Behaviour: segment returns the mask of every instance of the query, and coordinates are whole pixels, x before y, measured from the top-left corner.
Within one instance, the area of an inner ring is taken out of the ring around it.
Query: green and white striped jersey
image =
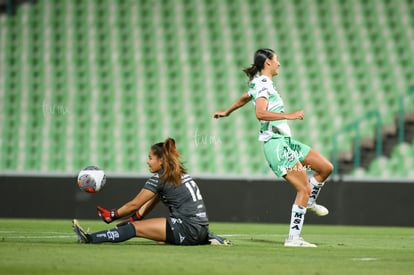
[[[267,111],[278,113],[284,113],[284,104],[282,99],[273,84],[272,80],[266,76],[257,74],[251,81],[250,80],[248,94],[254,99],[253,101],[254,105],[257,99],[262,97],[267,99],[268,103],[267,107]],[[268,121],[260,120],[260,126],[259,141],[267,141],[272,138],[273,135],[291,136],[291,130],[286,120],[282,120]]]

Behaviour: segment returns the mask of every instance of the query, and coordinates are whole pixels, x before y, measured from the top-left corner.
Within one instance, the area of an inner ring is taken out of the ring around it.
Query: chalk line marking
[[[357,261],[376,261],[380,259],[376,258],[362,257],[364,258],[352,258],[352,260]]]

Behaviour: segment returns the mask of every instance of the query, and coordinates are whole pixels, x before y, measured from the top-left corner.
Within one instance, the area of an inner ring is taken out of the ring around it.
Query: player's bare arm
[[[242,96],[238,99],[226,110],[222,111],[218,111],[214,113],[214,118],[216,118],[216,119],[229,116],[232,112],[240,108],[250,101],[251,100],[251,96],[246,92],[247,93],[242,94]]]
[[[126,216],[138,210],[142,207],[148,202],[156,198],[158,196],[154,193],[146,189],[142,189],[137,195],[135,198],[125,204],[117,210],[119,216],[121,217]]]
[[[157,196],[156,196],[147,202],[141,207],[137,211],[140,216],[143,217],[149,213],[150,213],[153,208],[157,205],[160,200],[161,199]]]
[[[304,112],[302,111],[297,111],[290,113],[281,113],[271,112],[267,110],[268,100],[265,98],[260,98],[256,99],[256,118],[260,120],[271,121],[287,119],[288,120],[303,120],[304,116]]]

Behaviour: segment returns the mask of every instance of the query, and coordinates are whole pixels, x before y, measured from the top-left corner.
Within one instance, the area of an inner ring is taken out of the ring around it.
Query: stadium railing
[[[338,141],[341,135],[351,136],[353,142],[352,153],[352,158],[353,168],[356,169],[361,167],[361,129],[366,121],[374,120],[375,124],[375,157],[380,157],[383,153],[383,143],[382,130],[383,124],[380,112],[377,108],[377,110],[373,110],[367,113],[362,117],[346,125],[334,133],[332,143],[332,160],[334,167],[333,175],[338,175],[339,171],[338,167],[339,163],[339,156],[340,152],[338,144],[340,143]],[[405,121],[406,109],[405,107],[408,101],[408,98],[414,95],[414,85],[399,97],[399,107],[397,117],[397,129],[398,145],[405,141]]]
[[[382,136],[381,132],[382,126],[382,121],[380,113],[378,110],[372,110],[367,113],[362,117],[346,125],[339,130],[333,135],[332,156],[332,161],[334,166],[334,170],[333,174],[336,175],[338,174],[338,166],[339,162],[338,159],[339,151],[338,144],[338,140],[341,135],[352,135],[353,145],[353,164],[354,168],[360,167],[360,162],[361,158],[360,151],[360,147],[361,135],[360,130],[364,122],[374,120],[375,122],[375,140],[376,156],[379,157],[382,153]]]
[[[398,143],[402,143],[404,141],[405,131],[405,125],[404,121],[405,111],[405,103],[407,98],[414,95],[414,86],[412,86],[406,93],[400,96],[399,104],[398,123]]]

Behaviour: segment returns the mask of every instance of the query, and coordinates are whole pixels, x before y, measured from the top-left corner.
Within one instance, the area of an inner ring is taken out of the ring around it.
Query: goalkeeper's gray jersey
[[[182,219],[199,224],[206,225],[208,224],[208,219],[204,202],[199,189],[195,181],[187,174],[183,174],[181,185],[177,186],[166,184],[160,180],[160,174],[155,174],[145,182],[144,188],[158,194],[163,203],[169,208],[170,214],[173,217]]]

